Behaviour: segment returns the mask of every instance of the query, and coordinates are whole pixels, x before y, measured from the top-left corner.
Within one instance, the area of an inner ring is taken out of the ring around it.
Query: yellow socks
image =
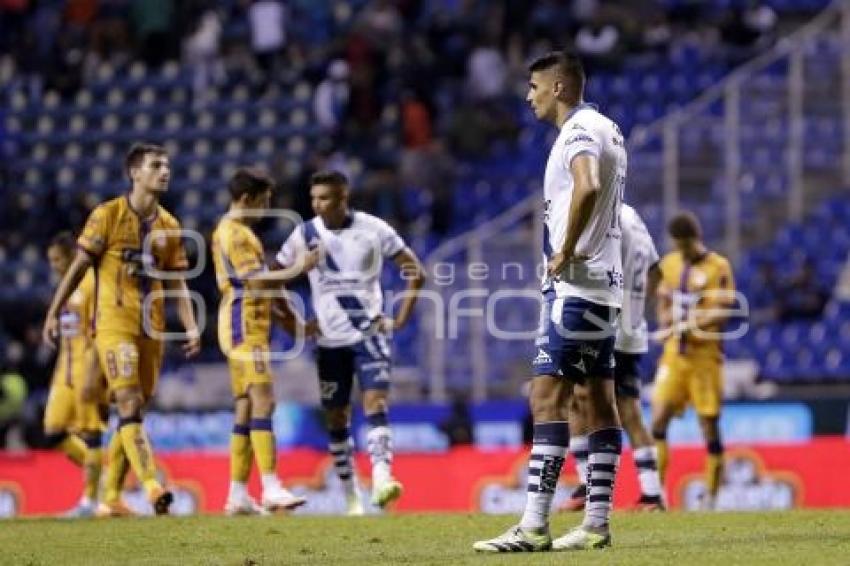
[[[243,483],[247,482],[249,478],[253,456],[251,441],[251,431],[249,426],[234,424],[230,440],[230,454],[231,480]]]
[[[84,497],[92,501],[97,501],[98,491],[102,468],[102,462],[103,454],[101,432],[87,434],[85,439],[86,449],[84,468]]]
[[[665,482],[666,474],[669,463],[669,447],[666,438],[655,438],[655,445],[657,449],[657,461],[658,473],[661,484],[663,486]]]
[[[723,447],[720,441],[709,441],[707,447],[708,453],[706,461],[705,474],[706,486],[709,494],[714,498],[718,494],[722,479],[723,469]]]
[[[253,450],[256,461],[261,474],[270,474],[275,473],[276,467],[276,451],[274,434],[272,428],[272,418],[262,418],[260,419],[252,419],[250,425],[250,443]]]
[[[107,448],[107,458],[108,462],[104,487],[104,502],[111,503],[118,501],[123,487],[124,480],[129,468],[129,463],[124,452],[122,439],[120,434],[117,430],[113,435]]]
[[[156,477],[156,464],[151,446],[147,436],[138,417],[120,419],[118,432],[121,437],[124,452],[135,474],[143,486],[148,495],[162,488]]]

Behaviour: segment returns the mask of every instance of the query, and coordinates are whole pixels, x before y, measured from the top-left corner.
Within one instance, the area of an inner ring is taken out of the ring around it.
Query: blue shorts
[[[614,373],[615,385],[615,390],[617,398],[629,398],[640,399],[640,373],[639,366],[641,358],[641,354],[615,351],[615,369]]]
[[[321,403],[324,408],[338,408],[347,407],[351,402],[351,393],[355,375],[361,391],[376,390],[385,391],[389,389],[391,364],[390,349],[387,339],[382,335],[373,335],[362,341],[350,346],[332,348],[317,347],[316,356],[320,386]]]
[[[619,313],[619,308],[602,305],[578,298],[556,298],[553,293],[546,293],[543,301],[540,326],[535,344],[536,356],[533,361],[534,376],[548,375],[563,376],[577,383],[583,383],[586,377],[612,379],[614,368],[614,349],[616,324]]]

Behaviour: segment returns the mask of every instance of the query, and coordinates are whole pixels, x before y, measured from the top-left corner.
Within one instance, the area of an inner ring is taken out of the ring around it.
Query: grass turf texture
[[[452,564],[615,564],[619,565],[698,564],[724,564],[818,565],[850,563],[850,511],[793,512],[717,514],[617,514],[614,520],[614,547],[599,551],[497,555],[476,554],[470,549],[474,540],[496,536],[513,523],[517,517],[473,515],[432,515],[356,518],[288,517],[254,518],[199,517],[185,518],[86,520],[37,519],[0,521],[0,563],[17,565],[194,564],[262,565],[269,564]],[[580,520],[580,515],[561,515],[555,516],[552,535],[559,536]]]

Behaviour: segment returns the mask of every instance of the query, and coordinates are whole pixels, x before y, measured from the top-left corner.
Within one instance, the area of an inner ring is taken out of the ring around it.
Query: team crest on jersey
[[[701,270],[697,269],[693,269],[691,273],[690,280],[695,287],[702,288],[707,284],[708,276]]]

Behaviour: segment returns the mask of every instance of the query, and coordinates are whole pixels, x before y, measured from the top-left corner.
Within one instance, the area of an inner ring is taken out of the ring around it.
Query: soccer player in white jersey
[[[580,60],[569,52],[552,52],[532,62],[527,100],[538,118],[559,128],[560,132],[550,151],[544,178],[545,214],[544,220],[543,259],[546,270],[542,283],[543,301],[530,399],[534,428],[525,510],[519,523],[495,539],[477,541],[472,548],[484,552],[510,552],[601,548],[610,544],[609,524],[613,487],[621,449],[621,430],[615,403],[613,376],[615,330],[623,293],[623,283],[619,217],[627,165],[623,137],[617,125],[583,100],[585,76]],[[583,384],[588,392],[587,419],[589,433],[588,500],[583,523],[553,542],[549,530],[549,517],[553,496],[569,445],[568,406],[573,383]]]
[[[635,209],[623,203],[620,212],[625,295],[622,314],[615,341],[615,368],[614,375],[617,409],[633,450],[641,492],[636,508],[647,511],[664,510],[664,504],[658,472],[657,453],[653,440],[641,417],[639,364],[641,356],[648,351],[648,330],[645,314],[647,297],[654,297],[661,279],[658,254],[647,228]],[[570,408],[569,419],[571,432],[570,449],[576,461],[577,474],[581,482],[563,508],[565,510],[578,511],[585,507],[587,486],[586,482],[588,441],[584,415],[586,396],[583,387],[576,386]]]
[[[307,249],[322,245],[325,251],[325,259],[309,273],[313,305],[318,320],[305,323],[305,334],[317,337],[317,360],[321,397],[330,439],[329,450],[334,460],[335,469],[345,489],[349,516],[364,514],[352,463],[353,444],[350,431],[352,385],[355,375],[363,396],[363,407],[369,427],[367,445],[372,465],[372,504],[382,507],[401,496],[402,484],[391,475],[392,437],[388,422],[388,394],[390,383],[391,355],[388,334],[403,327],[409,320],[424,279],[424,270],[415,254],[388,223],[365,212],[350,210],[348,204],[348,181],[343,174],[333,171],[316,173],[311,179],[311,203],[316,216],[295,229],[276,257],[281,266],[295,265],[295,259]],[[384,257],[392,259],[408,283],[395,317],[384,316],[380,279]]]

